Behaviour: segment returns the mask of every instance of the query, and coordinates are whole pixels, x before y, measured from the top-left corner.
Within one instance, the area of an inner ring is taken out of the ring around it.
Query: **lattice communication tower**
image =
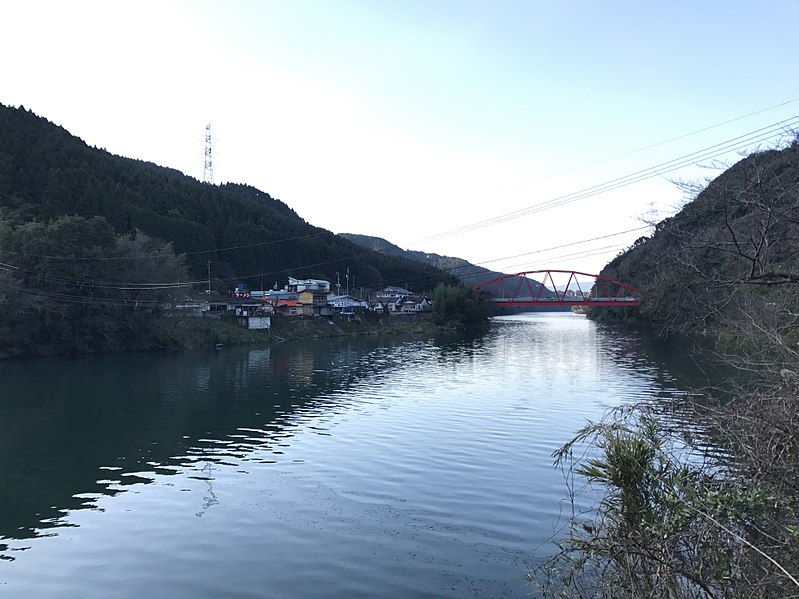
[[[211,132],[211,125],[209,122],[206,126],[205,143],[204,159],[203,182],[211,184],[214,183],[212,159]]]

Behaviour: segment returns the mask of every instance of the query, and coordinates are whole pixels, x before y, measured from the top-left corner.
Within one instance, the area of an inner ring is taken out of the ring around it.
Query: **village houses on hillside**
[[[418,313],[432,311],[432,303],[429,298],[417,295],[401,287],[389,286],[371,294],[368,299],[331,293],[331,283],[325,280],[315,279],[297,279],[290,277],[283,289],[275,290],[251,291],[241,284],[226,297],[208,301],[206,311],[211,314],[220,314],[234,312],[242,325],[248,328],[268,329],[271,325],[270,316],[274,314],[292,317],[318,317],[340,315],[354,317],[360,312],[368,310],[386,314],[401,313]]]

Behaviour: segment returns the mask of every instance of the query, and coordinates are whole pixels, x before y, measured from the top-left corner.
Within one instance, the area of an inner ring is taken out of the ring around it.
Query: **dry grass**
[[[572,483],[581,480],[601,490],[601,498],[590,512],[576,515],[570,522],[569,534],[558,546],[558,551],[530,576],[545,597],[589,598],[730,599],[744,597],[761,599],[799,597],[799,395],[795,386],[787,382],[777,389],[744,396],[720,406],[695,398],[664,405],[645,404],[614,413],[604,422],[589,425],[554,455]]]

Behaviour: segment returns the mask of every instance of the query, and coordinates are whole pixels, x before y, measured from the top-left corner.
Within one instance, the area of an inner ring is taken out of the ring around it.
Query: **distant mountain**
[[[105,150],[91,147],[61,127],[25,109],[0,105],[0,232],[7,226],[11,231],[34,221],[46,223],[67,215],[85,218],[102,217],[117,235],[135,235],[137,231],[172,244],[176,253],[185,255],[193,280],[203,280],[208,276],[209,262],[215,287],[224,288],[239,280],[256,287],[262,282],[269,287],[289,276],[335,279],[337,273],[348,272],[357,285],[377,288],[390,284],[408,285],[412,290],[431,290],[438,282],[455,280],[433,265],[367,249],[329,231],[310,225],[286,204],[253,187],[238,184],[212,185],[202,183],[173,169],[110,154]],[[13,256],[5,256],[2,261],[14,267]]]
[[[344,233],[339,235],[360,246],[385,255],[409,259],[440,269],[455,276],[466,286],[473,286],[485,283],[505,275],[505,273],[496,272],[470,263],[464,259],[411,250],[405,250],[382,238],[358,234]],[[505,283],[506,287],[513,288],[519,283],[525,282],[519,277],[513,277]],[[488,285],[484,289],[495,296],[501,294],[496,285]],[[541,292],[541,297],[554,297],[552,292],[545,288]],[[538,294],[541,284],[537,281],[532,281],[534,293]]]
[[[567,285],[558,285],[557,287],[558,291],[563,291],[567,290],[572,291],[576,293],[582,292],[589,293],[593,287],[595,281],[591,280],[581,280],[579,281],[573,281]]]

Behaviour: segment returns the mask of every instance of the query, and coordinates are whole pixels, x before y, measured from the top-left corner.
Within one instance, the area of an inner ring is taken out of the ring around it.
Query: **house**
[[[349,314],[354,314],[356,311],[368,309],[369,305],[365,300],[357,299],[351,297],[347,295],[330,295],[328,299],[328,304],[334,313]]]
[[[325,280],[311,279],[296,279],[292,277],[288,277],[288,284],[285,289],[290,292],[301,293],[299,292],[308,291],[326,294],[330,292],[330,282]]]
[[[397,311],[405,313],[418,313],[432,310],[432,304],[426,298],[418,296],[412,296],[412,295],[403,298],[400,300],[394,303],[394,311]]]
[[[395,303],[398,299],[412,295],[410,291],[402,287],[388,286],[374,294],[373,301],[385,304]]]
[[[298,301],[302,308],[302,314],[304,315],[321,316],[328,303],[328,291],[310,290],[303,290],[298,293]]]
[[[262,303],[275,306],[281,301],[290,300],[297,300],[299,295],[295,292],[291,292],[285,289],[277,290],[255,291],[250,292],[250,297],[255,300],[260,300]]]
[[[270,316],[273,312],[273,305],[264,304],[262,300],[249,297],[243,297],[240,293],[232,292],[231,297],[208,301],[210,310],[208,314],[220,317],[224,314],[234,313],[240,326],[253,330],[269,330],[271,326],[271,320]]]
[[[320,316],[329,314],[328,299],[331,284],[327,281],[316,279],[297,279],[289,276],[288,283],[284,289],[277,290],[253,291],[248,292],[248,299],[265,307],[271,307],[278,314],[286,316]]]
[[[278,314],[285,316],[295,316],[302,315],[302,307],[298,299],[283,299],[276,302],[275,309]]]

